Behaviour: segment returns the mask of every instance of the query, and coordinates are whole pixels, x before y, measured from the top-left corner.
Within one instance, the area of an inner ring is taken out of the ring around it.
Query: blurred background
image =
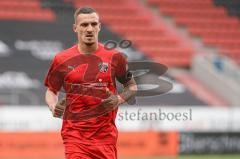
[[[95,8],[99,13],[102,24],[102,28],[99,41],[105,44],[110,40],[115,41],[117,49],[125,53],[130,61],[152,61],[166,65],[168,69],[164,75],[158,78],[173,83],[173,90],[163,95],[147,97],[137,97],[136,105],[127,105],[121,106],[116,121],[119,130],[118,151],[120,159],[182,158],[187,159],[204,158],[240,158],[240,92],[240,71],[239,67],[240,59],[240,0],[234,0],[88,0],[0,0],[0,159],[64,159],[64,152],[60,134],[61,120],[53,118],[44,101],[45,89],[43,82],[51,61],[55,54],[66,48],[70,47],[76,43],[76,38],[72,30],[74,10],[79,7],[88,6]],[[124,39],[132,42],[131,47],[125,48],[120,44]],[[185,118],[177,119],[176,114],[185,114]],[[159,118],[150,118],[151,113],[155,113]],[[151,84],[144,87],[147,91],[152,89]],[[132,117],[126,116],[132,113]]]

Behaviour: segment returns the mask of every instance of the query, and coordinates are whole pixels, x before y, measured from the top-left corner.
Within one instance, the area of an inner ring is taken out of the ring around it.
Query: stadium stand
[[[41,1],[39,0],[10,0],[12,1],[6,0],[1,0],[0,3],[0,19],[5,20],[11,20],[38,21],[54,21],[55,17],[55,16],[51,10],[49,9],[45,9],[41,8]]]
[[[232,58],[238,63],[240,63],[240,24],[239,20],[235,17],[230,17],[227,13],[224,7],[217,7],[212,0],[203,0],[205,1],[199,0],[190,1],[184,0],[148,0],[148,4],[158,6],[160,12],[172,16],[175,20],[178,25],[187,27],[189,32],[194,35],[202,37],[203,40],[206,45],[218,47],[219,52]]]
[[[227,10],[229,15],[232,16],[238,16],[239,19],[240,17],[240,1],[236,0],[226,0],[228,1],[224,0],[214,0],[215,5],[220,6],[224,6]]]

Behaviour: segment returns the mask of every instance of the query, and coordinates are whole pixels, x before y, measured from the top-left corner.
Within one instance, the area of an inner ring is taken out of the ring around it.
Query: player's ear
[[[74,22],[73,26],[73,30],[76,34],[77,30],[77,26]]]
[[[101,23],[99,21],[99,30],[101,30]]]

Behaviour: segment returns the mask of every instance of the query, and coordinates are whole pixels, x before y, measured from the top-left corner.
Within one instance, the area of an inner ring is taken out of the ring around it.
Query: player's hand
[[[107,109],[113,109],[119,105],[120,103],[119,97],[112,92],[108,89],[106,91],[108,98],[102,100],[101,106],[105,107]]]
[[[61,118],[64,112],[66,105],[66,99],[62,99],[58,101],[58,102],[52,110],[53,116],[56,117]]]

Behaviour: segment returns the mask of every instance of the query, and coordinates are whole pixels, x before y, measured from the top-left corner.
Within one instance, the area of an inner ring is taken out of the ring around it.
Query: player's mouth
[[[92,34],[88,34],[87,36],[86,34],[86,37],[91,38],[94,36]]]

